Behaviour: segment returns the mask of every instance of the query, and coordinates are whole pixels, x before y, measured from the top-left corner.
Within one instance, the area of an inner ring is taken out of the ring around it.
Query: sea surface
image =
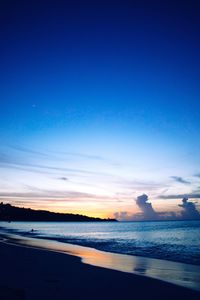
[[[143,257],[160,259],[177,262],[182,262],[187,264],[200,265],[200,221],[160,221],[155,222],[72,222],[68,223],[64,222],[0,222],[0,232],[12,233],[24,236],[58,241],[64,243],[68,243],[97,249],[102,251]]]

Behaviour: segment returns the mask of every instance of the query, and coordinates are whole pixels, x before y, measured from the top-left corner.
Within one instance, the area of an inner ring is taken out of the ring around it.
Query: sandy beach
[[[70,255],[48,251],[7,244],[0,242],[1,269],[0,276],[0,299],[5,300],[31,300],[36,299],[51,300],[80,299],[123,299],[127,298],[136,299],[192,299],[199,299],[200,293],[189,289],[180,287],[157,280],[145,277],[83,264],[79,258]]]

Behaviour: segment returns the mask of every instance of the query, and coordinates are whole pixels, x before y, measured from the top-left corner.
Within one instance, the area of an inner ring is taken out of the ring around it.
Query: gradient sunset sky
[[[0,2],[1,43],[0,54],[1,76],[0,99],[1,103],[0,118],[0,201],[19,206],[46,209],[53,211],[78,213],[92,216],[111,217],[117,212],[126,212],[132,216],[140,211],[135,201],[138,195],[147,194],[155,210],[162,212],[177,212],[182,210],[178,205],[184,195],[188,195],[199,211],[200,186],[200,38],[199,1],[133,1],[36,1],[14,1],[4,0]]]

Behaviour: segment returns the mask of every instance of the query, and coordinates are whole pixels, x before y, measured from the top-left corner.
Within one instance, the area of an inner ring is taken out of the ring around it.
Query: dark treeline
[[[35,210],[28,208],[22,208],[13,206],[9,204],[4,204],[2,203],[4,202],[0,203],[0,221],[58,221],[64,221],[68,222],[77,221],[81,222],[84,221],[99,221],[97,222],[106,221],[117,221],[114,219],[107,219],[95,218],[77,214],[61,213],[56,213],[43,210]]]

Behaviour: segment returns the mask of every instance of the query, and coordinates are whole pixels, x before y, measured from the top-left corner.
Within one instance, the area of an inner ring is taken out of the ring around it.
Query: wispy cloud
[[[59,203],[62,198],[63,200],[64,201],[79,201],[91,199],[96,200],[104,201],[108,202],[111,201],[115,201],[115,199],[111,197],[95,195],[95,194],[84,193],[75,191],[70,191],[62,192],[64,191],[46,190],[38,190],[40,191],[32,192],[0,192],[0,197],[3,198],[20,198],[27,199],[34,198],[35,200],[44,199],[48,199],[46,200],[52,199],[55,203],[58,199]]]
[[[183,177],[175,176],[170,176],[170,178],[179,183],[186,184],[191,184],[191,182],[182,178]]]
[[[51,150],[45,151],[40,151],[33,149],[29,149],[29,148],[17,145],[13,145],[9,146],[11,149],[19,151],[25,153],[32,154],[36,156],[51,157],[57,158],[59,160],[65,160],[70,158],[73,157],[85,160],[90,160],[103,162],[114,166],[118,166],[120,165],[119,162],[113,160],[109,158],[104,157],[99,155],[94,155],[82,153],[73,152],[55,151],[49,151]]]
[[[196,173],[195,175],[194,173],[194,176],[200,178],[200,173]]]
[[[33,154],[33,155],[46,156],[44,157],[48,156],[48,153],[41,152],[36,150],[33,150],[25,147],[14,145],[16,146],[12,145],[8,147],[12,148],[11,149],[26,153]]]
[[[51,151],[48,153],[52,153],[57,155],[61,155],[67,157],[67,156],[74,157],[82,159],[98,161],[102,162],[115,166],[119,166],[120,164],[120,163],[116,161],[109,158],[104,157],[99,155],[94,155],[81,153],[73,152],[69,152],[55,151]]]
[[[114,179],[113,177],[113,183],[120,187],[121,187],[126,190],[130,193],[134,191],[154,191],[162,189],[165,189],[169,187],[169,184],[165,182],[157,182],[150,180],[135,179],[131,180],[126,178],[119,177],[115,177]]]
[[[200,194],[199,193],[197,194],[190,193],[188,194],[178,194],[164,195],[160,195],[156,198],[165,199],[181,199],[186,197],[189,198],[197,199],[200,198]]]
[[[44,171],[60,171],[79,174],[95,175],[112,176],[111,174],[101,172],[97,172],[86,170],[80,169],[76,169],[64,167],[57,167],[48,165],[34,164],[23,162],[18,162],[20,163],[15,162],[15,163],[7,161],[7,162],[3,163],[5,162],[0,163],[0,167],[19,168],[20,168],[26,171],[27,170],[31,171],[33,170],[35,171],[39,169],[39,172],[46,170]]]
[[[8,155],[3,152],[1,152],[0,155],[0,163],[4,163],[4,164],[8,163],[12,163],[14,160]]]
[[[103,161],[109,164],[118,164],[109,159],[99,156],[83,154],[79,153],[61,152],[57,152],[49,151],[45,152],[29,149],[25,147],[19,146],[9,146],[9,148],[17,151],[6,154],[1,151],[0,154],[0,168],[9,168],[36,173],[52,174],[56,172],[67,172],[68,174],[72,174],[82,176],[102,176],[107,177],[112,175],[105,172],[98,172],[91,170],[83,168],[83,169],[79,168],[67,167],[66,164],[71,161],[70,156],[79,157],[83,159],[88,159],[92,160]],[[34,158],[34,162],[29,156],[24,157],[20,156],[17,152],[27,153],[29,154],[33,154]],[[37,163],[41,160],[41,156],[45,158],[45,163]],[[65,163],[61,165],[60,161],[64,161]],[[50,165],[50,162],[53,162],[53,165]],[[61,173],[61,177],[64,177]],[[67,160],[67,156],[69,156]],[[63,154],[60,156],[58,155]],[[65,157],[62,156],[65,155]]]
[[[63,198],[67,197],[74,198],[78,197],[79,199],[85,197],[92,197],[92,195],[75,192],[68,192],[50,191],[45,191],[43,192],[0,192],[0,197],[9,197],[16,198],[14,197],[21,198],[56,198]]]
[[[192,193],[193,194],[200,194],[200,186],[199,186],[193,190]]]
[[[101,202],[105,202],[116,201],[115,197],[102,195],[98,195],[94,193],[78,192],[75,190],[68,190],[64,191],[52,189],[49,189],[39,188],[35,186],[29,185],[24,185],[24,190],[19,192],[14,191],[10,192],[0,191],[0,197],[10,198],[15,199],[13,198],[24,199],[29,199],[29,200],[34,198],[34,200],[45,199],[53,199],[51,200],[55,202],[58,201],[71,201],[98,200]]]

